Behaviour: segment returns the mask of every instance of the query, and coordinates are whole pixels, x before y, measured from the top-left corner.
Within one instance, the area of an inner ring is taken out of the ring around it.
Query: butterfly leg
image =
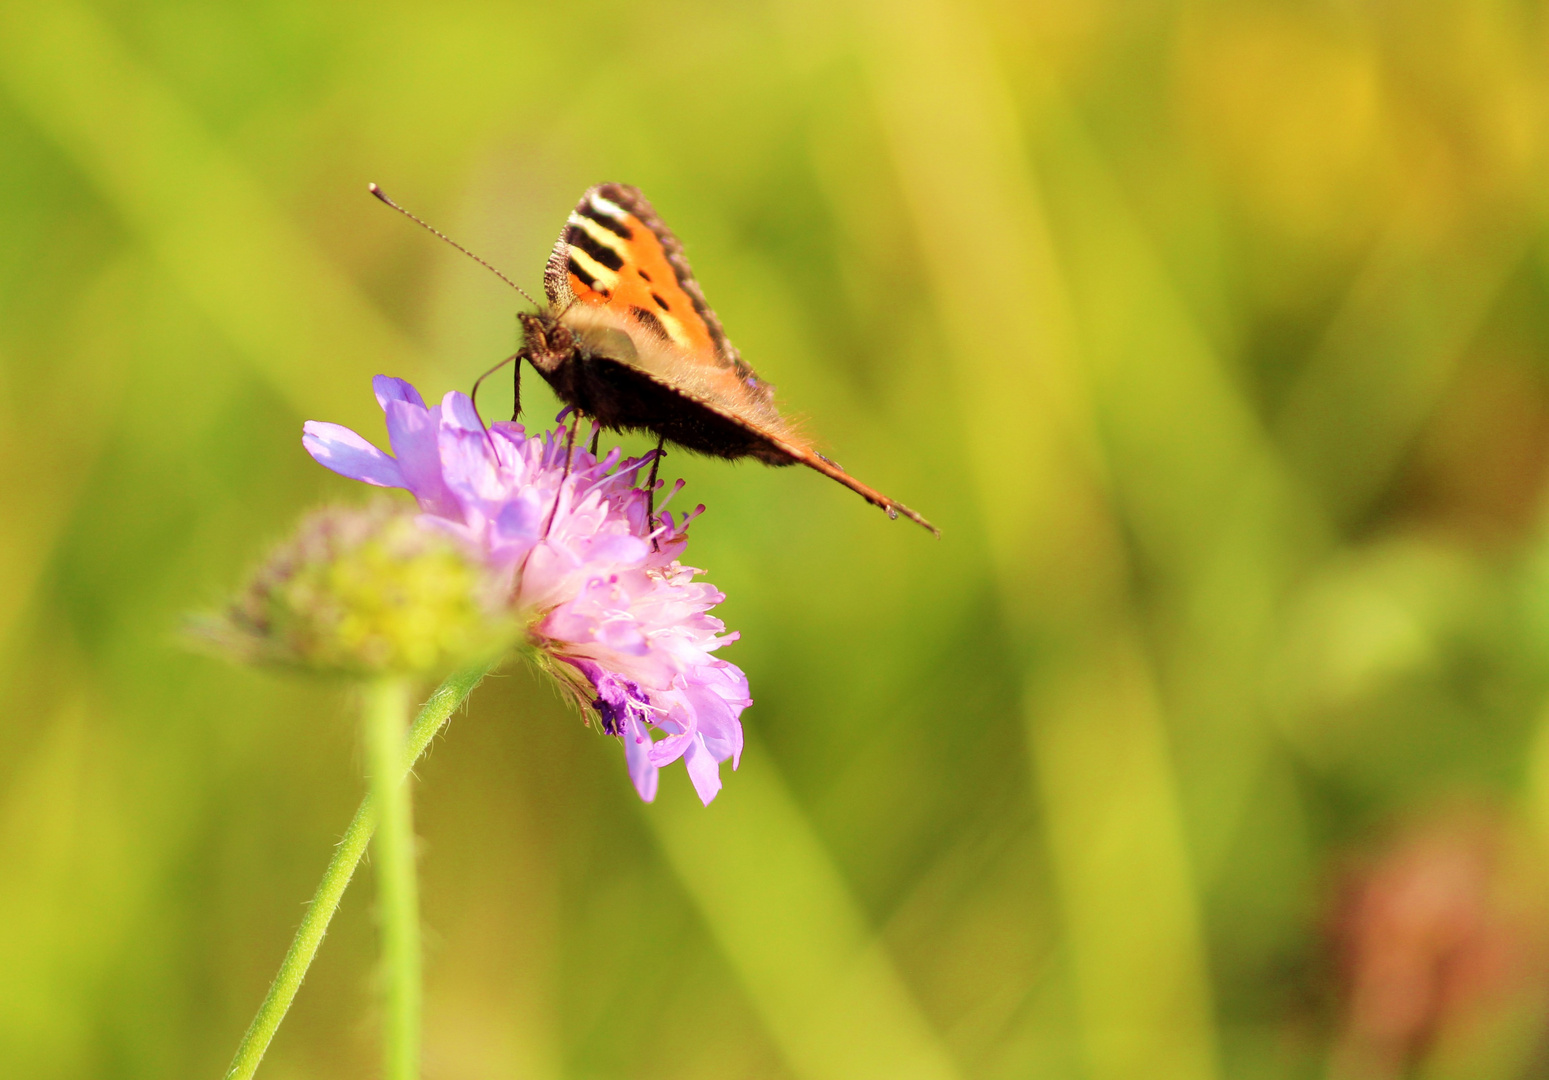
[[[522,354],[518,352],[513,371],[513,411],[512,422],[519,421],[521,411],[520,402],[520,375]]]
[[[595,425],[593,431],[589,451],[593,458],[596,458],[598,451],[601,429],[601,425]]]
[[[647,483],[648,509],[647,527],[649,531],[654,531],[655,527],[654,506],[654,499],[657,482],[659,463],[664,454],[664,438],[660,438],[653,457]],[[656,542],[653,538],[653,550],[657,548]]]

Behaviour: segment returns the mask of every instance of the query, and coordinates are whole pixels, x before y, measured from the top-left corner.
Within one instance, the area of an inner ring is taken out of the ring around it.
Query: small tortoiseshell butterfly
[[[543,276],[548,309],[519,315],[525,341],[516,356],[519,404],[520,361],[527,360],[565,403],[611,430],[642,430],[690,450],[732,460],[750,457],[774,466],[801,463],[841,483],[895,518],[900,513],[939,536],[939,531],[918,513],[862,483],[822,454],[777,411],[771,390],[733,348],[690,270],[681,245],[638,189],[627,185],[609,183],[592,186],[577,204],[553,249]],[[373,184],[373,193],[396,208]]]

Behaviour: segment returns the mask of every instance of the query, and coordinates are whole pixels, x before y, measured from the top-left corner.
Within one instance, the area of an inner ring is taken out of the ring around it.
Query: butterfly
[[[587,190],[568,219],[543,272],[548,308],[519,315],[524,341],[516,361],[527,360],[563,401],[607,429],[648,431],[665,442],[724,459],[752,458],[770,465],[802,464],[846,486],[894,518],[901,514],[939,536],[939,531],[921,515],[863,483],[814,448],[813,441],[780,415],[771,387],[738,355],[692,274],[681,244],[636,187],[605,182]]]
[[[588,189],[571,213],[543,272],[547,307],[518,314],[524,341],[519,351],[482,375],[473,388],[506,363],[515,361],[515,413],[520,414],[520,361],[527,360],[567,405],[607,429],[649,431],[660,439],[646,489],[653,491],[661,447],[667,442],[729,461],[749,457],[771,465],[803,464],[843,484],[895,518],[901,514],[939,536],[939,530],[918,513],[857,480],[815,448],[811,440],[779,414],[770,385],[762,381],[731,344],[695,279],[679,242],[636,187],[607,182]],[[389,198],[376,184],[369,184],[371,195],[476,261],[525,297],[527,292],[499,270]]]

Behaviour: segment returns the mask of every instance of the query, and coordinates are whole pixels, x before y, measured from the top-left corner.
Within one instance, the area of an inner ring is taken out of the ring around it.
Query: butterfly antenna
[[[480,264],[521,295],[536,308],[538,304],[525,290],[496,268],[420,218],[400,206],[389,197],[373,182],[368,185],[368,189],[374,197],[428,231],[471,259]]]

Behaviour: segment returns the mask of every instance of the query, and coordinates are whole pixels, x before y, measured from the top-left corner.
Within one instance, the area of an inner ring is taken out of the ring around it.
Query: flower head
[[[650,457],[624,459],[617,447],[600,460],[580,447],[568,452],[560,431],[529,437],[521,424],[501,422],[485,427],[468,397],[454,391],[430,408],[404,380],[378,375],[373,384],[385,414],[392,454],[385,453],[348,428],[316,421],[305,424],[303,445],[318,462],[341,474],[372,485],[408,489],[420,505],[419,523],[476,550],[501,585],[509,611],[522,623],[534,654],[608,734],[622,739],[631,778],[643,800],[655,798],[658,768],[681,758],[701,799],[708,804],[720,788],[719,763],[730,758],[735,768],[743,745],[739,714],[750,702],[745,674],[711,653],[738,637],[708,612],[725,597],[712,586],[692,580],[701,571],[679,564],[689,523],[703,508],[677,518],[665,511],[655,525],[648,520],[648,493],[639,480]]]
[[[206,642],[246,660],[364,676],[392,673],[435,674],[501,654],[511,645],[518,629],[503,601],[498,580],[469,547],[446,535],[427,531],[399,507],[383,499],[361,508],[329,508],[307,515],[291,538],[277,547],[223,614],[198,621],[192,629]]]

